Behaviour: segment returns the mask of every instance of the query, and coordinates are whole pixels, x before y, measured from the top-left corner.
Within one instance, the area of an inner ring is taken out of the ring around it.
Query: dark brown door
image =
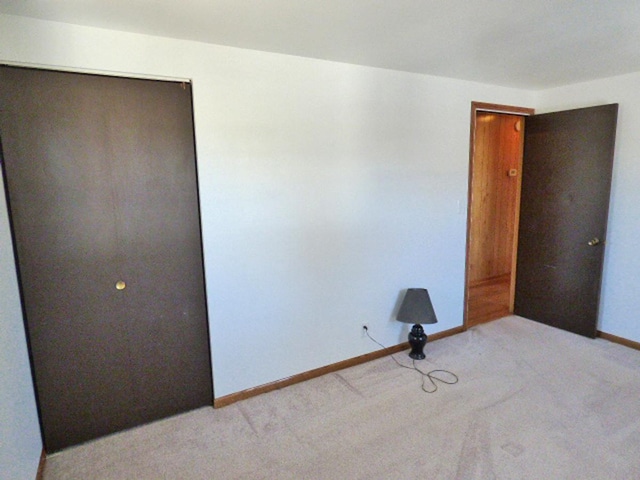
[[[596,334],[613,159],[618,104],[594,107],[532,116],[526,122],[516,279],[515,313],[524,317],[590,337]]]
[[[0,133],[4,174],[40,416],[46,450],[51,452],[117,431],[212,403],[212,383],[203,272],[190,85],[186,84],[6,67],[0,67]]]

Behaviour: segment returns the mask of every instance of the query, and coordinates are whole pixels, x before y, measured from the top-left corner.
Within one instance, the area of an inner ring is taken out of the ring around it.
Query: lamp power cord
[[[438,389],[438,382],[449,385],[452,385],[458,383],[459,379],[457,375],[447,370],[441,369],[436,369],[426,372],[416,366],[416,360],[412,358],[412,364],[411,366],[403,364],[396,359],[392,353],[388,354],[398,366],[406,369],[413,370],[420,374],[422,379],[421,389],[426,393],[435,393]],[[369,330],[367,326],[363,326],[364,331],[369,339],[384,349],[388,351],[389,349],[370,335]],[[427,389],[426,385],[431,384],[431,388]]]

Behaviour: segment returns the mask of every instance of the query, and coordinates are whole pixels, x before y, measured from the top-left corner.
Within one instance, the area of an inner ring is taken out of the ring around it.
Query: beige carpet
[[[455,385],[441,385],[435,394],[422,393],[419,374],[399,367],[388,357],[219,409],[205,408],[112,436],[49,457],[46,466],[44,480],[65,479],[622,479],[640,479],[640,352],[599,339],[591,340],[516,317],[508,317],[426,345],[427,359],[418,363],[424,369],[445,368],[457,373],[461,381]],[[406,354],[398,354],[397,359],[408,362]]]

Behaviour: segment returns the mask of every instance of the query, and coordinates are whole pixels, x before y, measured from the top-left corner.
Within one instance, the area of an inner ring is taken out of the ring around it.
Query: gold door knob
[[[595,237],[589,241],[588,244],[590,246],[595,246],[600,244],[600,239],[596,237]]]
[[[120,281],[116,282],[115,286],[117,290],[122,290],[126,288],[126,283],[123,281]]]

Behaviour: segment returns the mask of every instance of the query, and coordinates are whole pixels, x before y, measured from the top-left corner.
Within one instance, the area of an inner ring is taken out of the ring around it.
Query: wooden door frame
[[[531,108],[471,101],[470,128],[469,164],[468,183],[467,208],[466,242],[465,263],[465,276],[464,291],[463,326],[465,330],[469,328],[468,323],[469,281],[470,273],[470,263],[469,259],[470,247],[471,216],[472,196],[473,178],[475,154],[475,142],[476,120],[478,112],[489,112],[514,115],[529,116],[534,114],[535,110]],[[515,223],[516,231],[514,237],[514,243],[512,265],[515,270],[517,246],[517,222]],[[513,298],[515,283],[515,274],[513,274],[511,285],[511,303],[513,303]],[[516,207],[516,217],[519,217],[519,203]]]

